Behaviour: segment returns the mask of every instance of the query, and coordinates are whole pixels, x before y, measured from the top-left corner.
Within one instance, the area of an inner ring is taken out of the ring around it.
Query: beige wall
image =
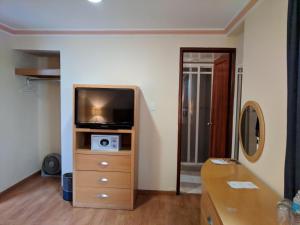
[[[287,0],[264,0],[249,14],[245,21],[244,40],[244,60],[243,58],[244,69],[242,101],[253,100],[257,101],[261,106],[265,118],[266,128],[266,139],[264,151],[259,161],[253,164],[248,162],[241,152],[240,157],[241,161],[275,190],[283,196],[284,180],[284,165],[286,141],[287,93],[286,45],[287,15]]]
[[[40,161],[42,162],[44,158],[47,154],[54,153],[60,153],[61,144],[60,137],[60,83],[56,81],[41,81],[37,83],[38,111],[38,119],[37,117],[38,125],[38,141],[39,153]]]
[[[15,37],[14,48],[20,49],[24,48],[56,50],[61,50],[61,66],[62,70],[61,91],[61,132],[63,167],[63,172],[72,171],[72,85],[76,83],[97,84],[130,84],[139,86],[142,94],[141,98],[140,119],[141,117],[139,144],[139,189],[166,190],[175,190],[176,184],[177,138],[177,127],[179,71],[179,47],[235,47],[235,40],[221,35],[210,36],[206,35],[193,35],[189,36],[181,35],[139,35],[125,36],[50,36]],[[157,108],[151,111],[150,106]]]
[[[54,152],[60,152],[60,98],[59,83],[32,82],[28,88],[25,78],[13,75],[15,66],[28,66],[36,64],[35,58],[12,50],[13,36],[0,31],[0,100],[1,104],[0,111],[0,139],[1,143],[0,158],[0,192],[8,188],[37,171],[40,170],[43,158],[46,154]]]
[[[0,140],[1,144],[0,155],[0,192],[15,184],[26,177],[39,170],[40,165],[37,136],[38,137],[37,119],[38,115],[38,108],[37,97],[34,92],[28,92],[25,85],[25,79],[14,76],[14,70],[15,62],[20,60],[14,53],[11,48],[11,41],[12,37],[0,31],[0,105]]]
[[[242,26],[237,29],[239,30],[230,36],[235,39],[236,53],[236,68],[235,81],[234,100],[233,120],[233,125],[232,130],[233,128],[232,135],[232,148],[231,157],[234,158],[234,155],[236,147],[235,141],[236,139],[236,126],[238,123],[238,121],[236,121],[237,115],[236,109],[237,99],[237,91],[238,76],[237,78],[238,73],[237,72],[238,68],[242,66],[243,64],[243,52],[244,36],[244,32],[243,25],[240,25]],[[238,140],[238,135],[237,138]]]
[[[179,65],[179,47],[238,47],[238,64],[244,63],[243,101],[252,100],[259,102],[265,115],[266,125],[266,139],[265,150],[260,160],[254,164],[247,162],[241,152],[240,157],[242,162],[280,194],[283,194],[283,175],[286,128],[286,22],[287,0],[264,0],[246,17],[244,33],[234,37],[197,35],[187,36],[182,35],[174,36],[158,36],[154,35],[144,36],[50,36],[21,36],[12,38],[12,48],[20,49],[61,50],[62,77],[61,86],[61,130],[63,165],[63,172],[67,172],[72,170],[72,87],[72,83],[107,84],[129,84],[138,85],[141,89],[142,93],[140,115],[141,113],[139,168],[139,189],[175,190],[176,178],[177,134],[178,83]],[[0,77],[0,79],[12,79],[10,75],[12,68],[7,58],[10,51],[7,39],[1,36],[0,41],[6,43],[1,45],[1,60],[5,55],[6,70],[3,74],[7,74],[6,78]],[[30,97],[28,104],[38,108]],[[42,113],[49,106],[40,105]],[[48,149],[53,148],[58,149],[57,145],[48,145]],[[37,158],[29,157],[36,162],[41,162]],[[56,111],[53,120],[59,119]],[[48,123],[39,125],[46,127]],[[40,120],[45,120],[40,115]],[[45,145],[39,142],[39,146]],[[52,129],[58,131],[57,127]],[[151,111],[151,106],[155,108]],[[34,149],[39,148],[34,145]],[[8,85],[7,89],[11,89]],[[20,176],[16,176],[15,180]]]

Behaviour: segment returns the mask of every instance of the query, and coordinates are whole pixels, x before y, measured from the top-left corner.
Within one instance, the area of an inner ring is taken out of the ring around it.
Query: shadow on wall
[[[138,177],[138,188],[144,190],[158,190],[160,186],[160,176],[161,164],[164,162],[161,162],[161,141],[158,130],[153,119],[153,115],[150,110],[148,106],[144,95],[141,90],[140,95],[140,120],[139,135],[138,162],[139,166]]]
[[[73,149],[73,96],[73,86],[69,85],[64,91],[68,93],[64,98],[61,103],[61,146],[62,152],[61,150],[62,164],[62,173],[68,173],[73,171],[73,153],[72,155]],[[64,99],[71,99],[71,101],[67,101]],[[60,90],[63,91],[63,89]]]

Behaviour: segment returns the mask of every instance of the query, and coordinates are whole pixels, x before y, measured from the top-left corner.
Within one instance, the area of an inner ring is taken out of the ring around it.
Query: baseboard
[[[5,194],[17,188],[26,182],[28,182],[32,179],[33,179],[37,176],[41,176],[41,170],[38,171],[25,178],[7,189],[2,192],[0,192],[0,197]],[[148,190],[138,189],[137,192],[137,194],[142,195],[176,195],[176,191],[172,191],[156,190]],[[180,193],[183,195],[200,195],[202,194],[198,194]],[[62,186],[61,189],[62,191]]]
[[[180,195],[184,195],[195,196],[200,196],[203,194],[201,193],[180,193]]]
[[[153,190],[143,190],[139,189],[138,191],[137,189],[138,194],[143,195],[176,195],[176,191],[169,191]]]
[[[36,172],[35,172],[29,176],[18,182],[5,190],[1,192],[0,193],[0,198],[3,194],[4,195],[9,192],[17,188],[26,182],[30,181],[31,180],[36,177],[41,175],[41,170],[40,170]]]
[[[143,190],[139,189],[138,191],[137,189],[137,194],[142,195],[177,195],[176,192],[177,191],[169,191],[153,190]],[[201,196],[201,193],[180,193],[180,195],[190,195]]]

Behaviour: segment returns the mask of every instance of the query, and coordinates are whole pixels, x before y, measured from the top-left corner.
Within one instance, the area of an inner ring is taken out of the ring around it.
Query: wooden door
[[[228,147],[227,143],[228,139],[227,133],[228,129],[229,105],[229,89],[230,67],[230,61],[229,54],[221,56],[215,60],[214,65],[213,82],[212,99],[211,125],[210,150],[210,157],[229,157],[230,153],[230,149],[227,149]]]

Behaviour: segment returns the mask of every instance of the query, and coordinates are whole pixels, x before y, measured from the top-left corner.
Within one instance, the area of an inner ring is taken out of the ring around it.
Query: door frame
[[[229,100],[228,109],[229,122],[227,128],[227,149],[229,149],[229,152],[227,152],[226,157],[231,157],[232,140],[233,120],[234,104],[235,82],[235,74],[236,52],[236,48],[209,48],[187,47],[180,48],[179,73],[179,86],[178,103],[179,101],[178,110],[178,135],[177,140],[178,138],[177,145],[177,173],[176,194],[179,195],[180,193],[180,181],[181,159],[181,135],[182,133],[181,126],[182,115],[181,111],[182,105],[183,77],[183,56],[185,52],[213,53],[229,53],[230,57],[230,66],[229,89]]]

